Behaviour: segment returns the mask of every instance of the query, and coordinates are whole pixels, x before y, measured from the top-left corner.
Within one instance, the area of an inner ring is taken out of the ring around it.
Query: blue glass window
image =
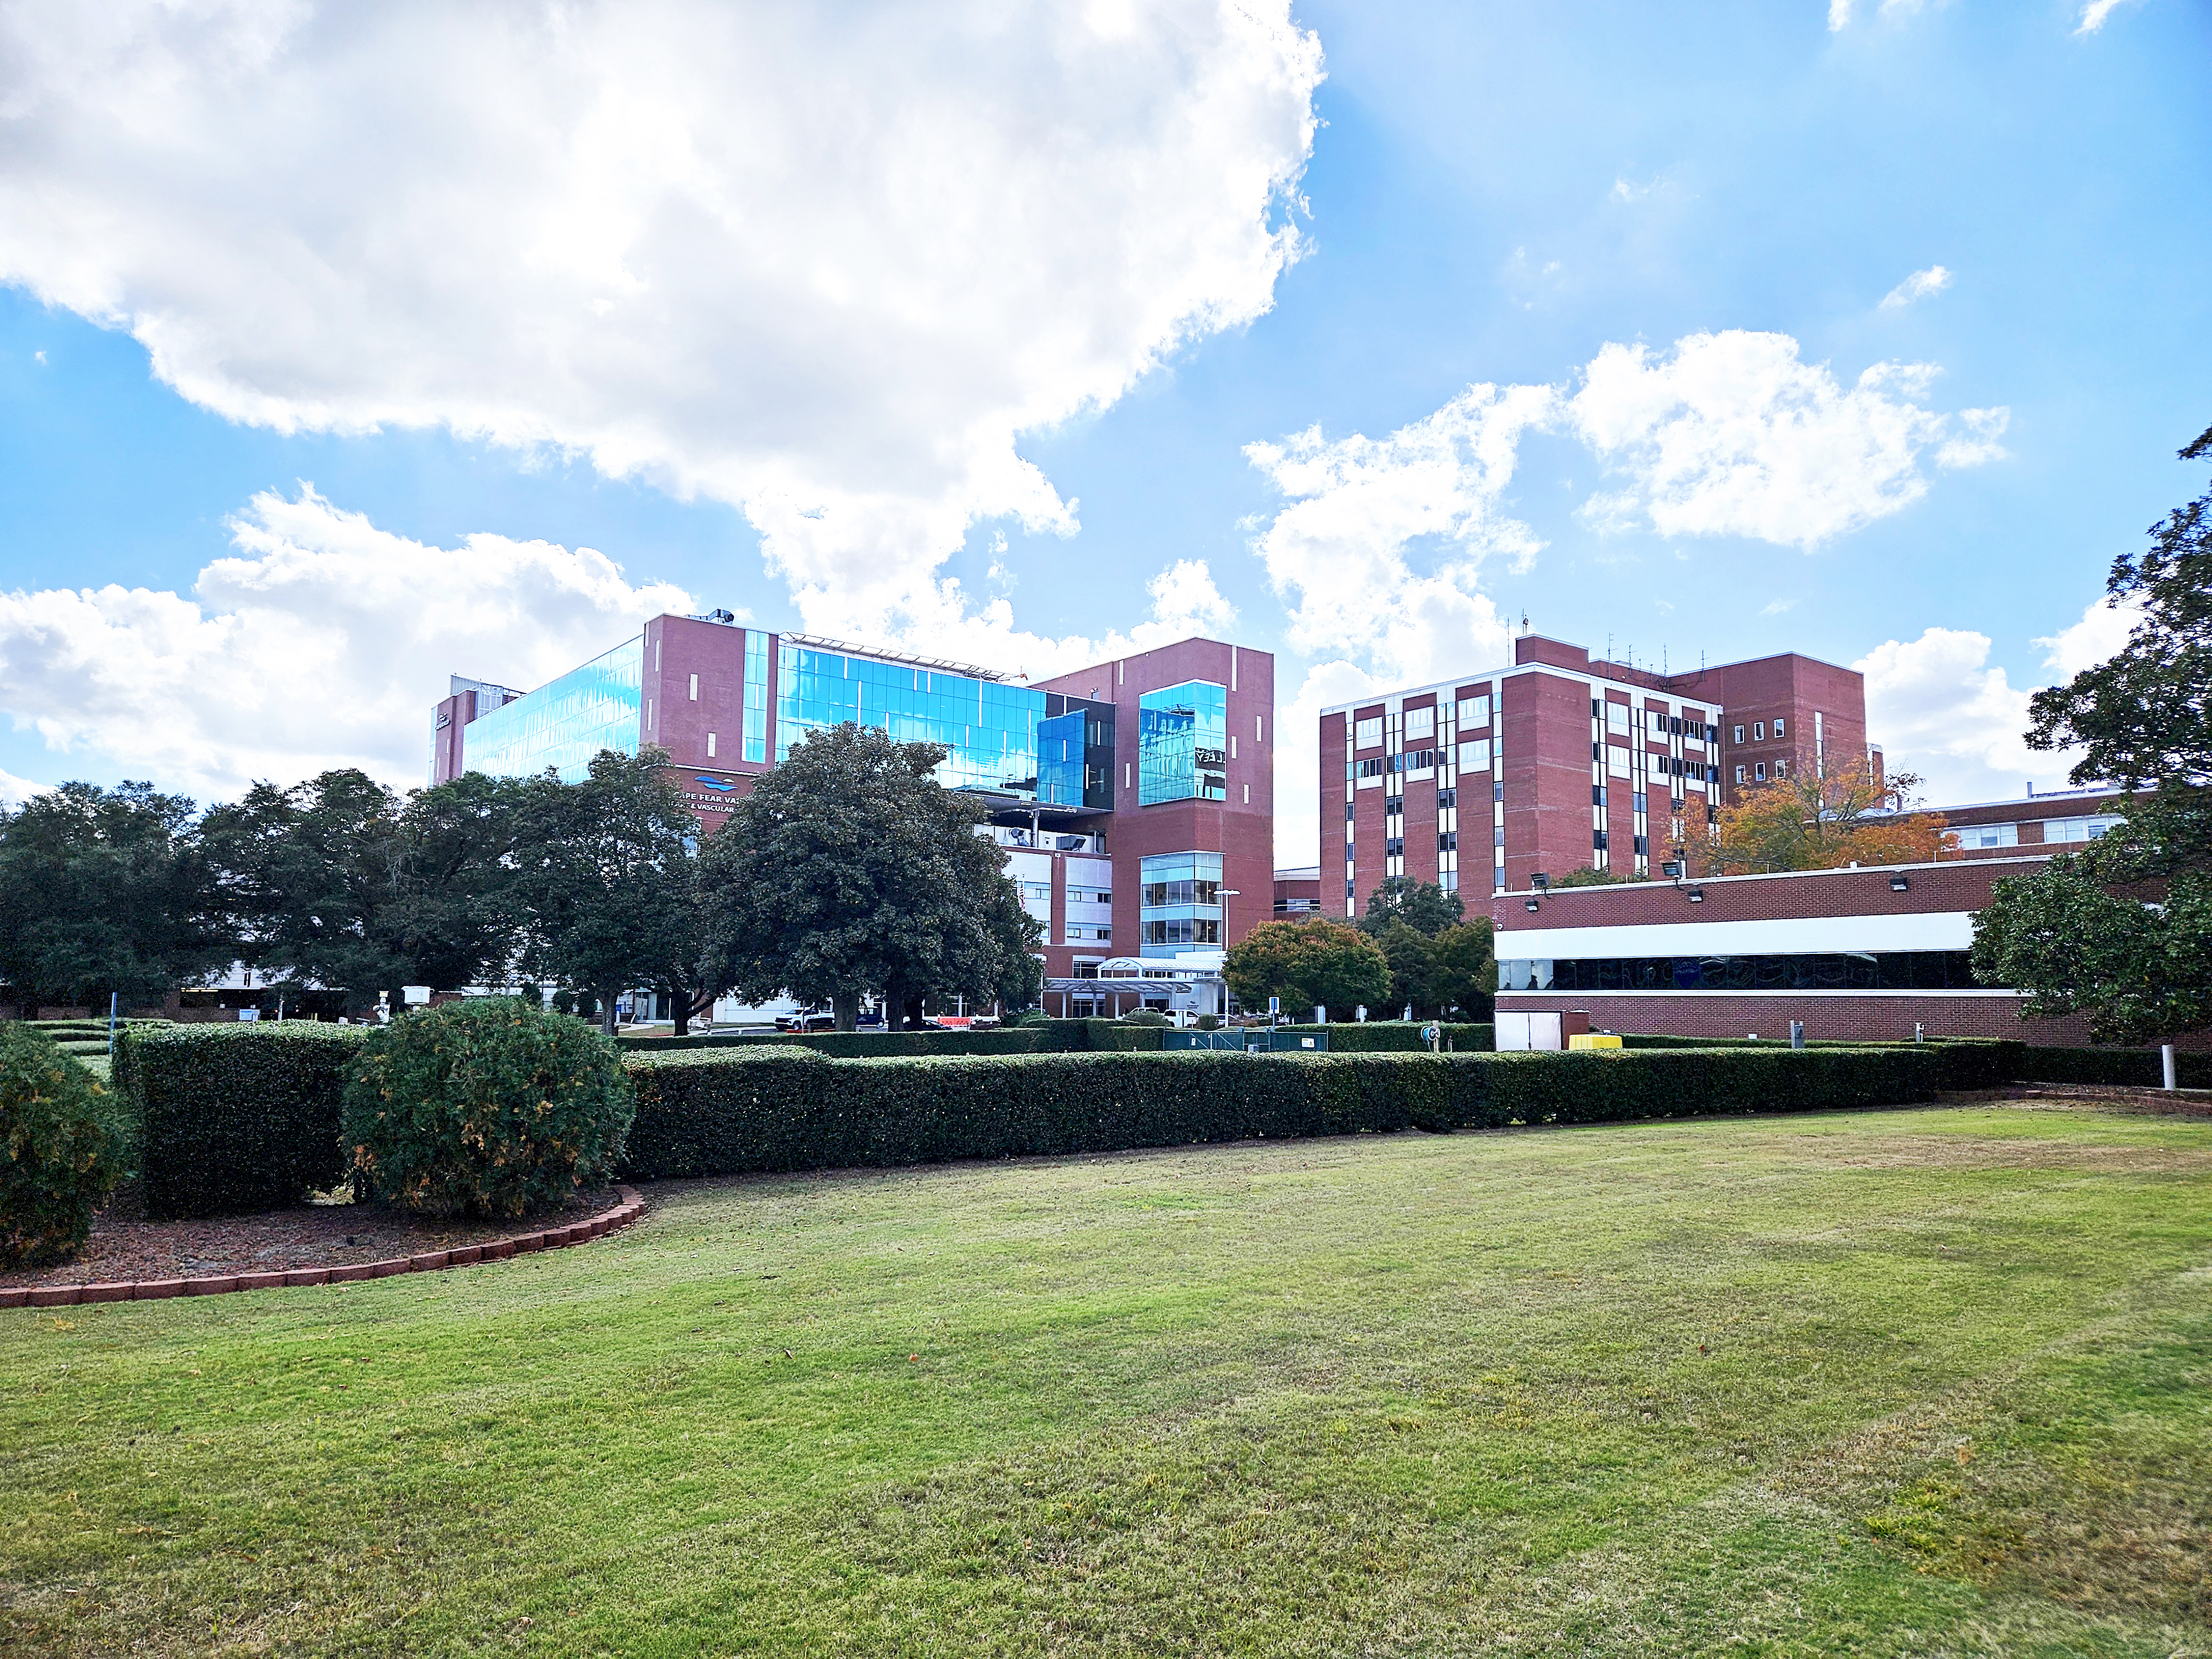
[[[761,630],[748,629],[744,639],[742,759],[749,763],[764,763],[767,758],[767,713],[769,693],[769,635]]]
[[[1222,874],[1222,855],[1217,853],[1194,851],[1145,857],[1140,863],[1140,954],[1150,957],[1170,957],[1186,950],[1219,949],[1222,939],[1223,905],[1218,893]]]
[[[1044,714],[1045,693],[1021,687],[936,672],[915,665],[889,662],[786,644],[778,659],[775,757],[780,764],[808,732],[848,723],[882,727],[896,741],[940,743],[951,751],[934,775],[947,788],[977,788],[1034,799],[1038,789],[1037,727]]]
[[[496,776],[530,776],[552,768],[565,782],[582,781],[592,757],[604,750],[635,757],[640,749],[643,649],[641,635],[477,719],[465,729],[464,761],[466,769]]]
[[[1220,801],[1226,799],[1226,690],[1216,683],[1193,681],[1140,695],[1139,714],[1139,797],[1140,805],[1193,799]]]

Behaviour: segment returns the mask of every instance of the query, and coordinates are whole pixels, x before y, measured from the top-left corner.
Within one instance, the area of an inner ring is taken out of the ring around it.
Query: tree
[[[1934,860],[1946,844],[1947,824],[1942,815],[1911,811],[1911,796],[1922,781],[1913,774],[1898,774],[1879,780],[1863,757],[1827,768],[1802,759],[1789,775],[1749,789],[1719,813],[1713,842],[1691,861],[1706,866],[1705,873],[1729,875]]]
[[[524,786],[475,774],[402,799],[359,769],[341,768],[288,788],[257,782],[239,802],[210,810],[202,835],[245,959],[278,982],[309,982],[347,992],[348,1005],[360,1010],[411,983],[450,988],[474,981],[513,955],[514,923],[506,861]]]
[[[1466,1018],[1483,1021],[1492,1016],[1497,983],[1493,925],[1489,917],[1480,917],[1445,931],[1434,940],[1434,974],[1431,992],[1442,1012],[1457,1008]]]
[[[2130,801],[2124,823],[2078,854],[2060,855],[2034,875],[2002,880],[1994,884],[1990,902],[1976,915],[1972,963],[1979,977],[2026,992],[2024,1018],[2086,1014],[2093,1040],[2137,1043],[2212,1027],[2212,876],[2206,869],[2205,848],[2212,843],[2212,790],[2179,789]]]
[[[1286,1012],[1300,1014],[1315,1006],[1347,1011],[1359,1006],[1381,1006],[1390,994],[1391,966],[1374,939],[1353,927],[1316,918],[1299,922],[1267,922],[1254,928],[1227,953],[1224,971],[1229,988],[1246,1009],[1263,1009],[1269,996],[1280,997]]]
[[[2085,752],[2070,775],[2076,784],[2108,780],[2133,791],[2169,781],[2201,782],[2212,776],[2212,488],[2148,529],[2153,548],[2139,556],[2121,554],[2107,579],[2110,606],[2135,603],[2142,613],[2118,654],[2032,698],[2028,746],[2045,750],[2078,746]],[[2212,460],[2212,428],[2179,452],[2183,460]]]
[[[1401,924],[1430,939],[1462,921],[1465,909],[1459,895],[1434,884],[1419,882],[1405,877],[1386,877],[1371,894],[1364,913],[1357,924],[1362,930],[1380,936],[1394,924]]]
[[[1436,971],[1435,950],[1431,939],[1401,920],[1395,920],[1374,937],[1389,968],[1389,1004],[1394,1012],[1410,1007],[1418,1013],[1427,1009],[1435,1000],[1431,991]]]
[[[2097,1040],[2138,1042],[2212,1028],[2212,489],[2150,528],[2151,550],[2116,559],[2107,584],[2112,604],[2136,603],[2142,614],[2118,654],[2033,697],[2027,743],[2041,750],[2080,746],[2084,755],[2070,775],[2076,784],[2111,779],[2133,792],[2121,805],[2123,822],[2078,854],[2056,856],[2037,874],[2001,881],[1975,921],[1974,968],[1984,978],[2023,990],[2027,1018],[2081,1012]],[[2179,452],[2183,460],[2212,460],[2212,429]]]
[[[1571,871],[1548,884],[1553,890],[1570,889],[1610,884],[1624,884],[1631,881],[1632,878],[1586,865]]]
[[[112,790],[76,781],[34,796],[12,811],[0,807],[0,973],[30,1012],[43,1002],[104,1008],[111,992],[132,1005],[157,1002],[181,985],[200,981],[230,963],[235,950],[194,823],[194,802],[155,791],[149,783],[126,781]]]
[[[1004,872],[1004,852],[977,833],[986,816],[973,799],[944,789],[932,776],[948,752],[941,744],[896,743],[882,729],[848,724],[812,732],[773,771],[762,775],[706,850],[701,868],[714,963],[742,994],[760,1000],[781,994],[831,1001],[840,1030],[852,1030],[863,994],[881,992],[893,1024],[903,1024],[916,1000],[927,994],[1035,999],[1035,953],[1042,933]]]
[[[591,760],[585,780],[568,785],[550,772],[532,781],[517,812],[513,854],[516,893],[527,916],[526,963],[594,993],[604,1031],[615,1030],[617,997],[623,989],[647,986],[669,995],[683,1031],[692,1012],[724,986],[705,967],[709,953],[696,859],[699,825],[678,789],[661,775],[666,754],[649,748],[635,757],[604,750]]]

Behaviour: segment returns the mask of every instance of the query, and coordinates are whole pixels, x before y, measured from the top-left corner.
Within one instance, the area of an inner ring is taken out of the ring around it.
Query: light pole
[[[1239,890],[1219,888],[1217,892],[1222,912],[1222,921],[1220,945],[1224,957],[1223,986],[1224,994],[1222,1016],[1225,1025],[1227,1018],[1228,995],[1225,979],[1225,957],[1230,945],[1229,900],[1240,895]]]

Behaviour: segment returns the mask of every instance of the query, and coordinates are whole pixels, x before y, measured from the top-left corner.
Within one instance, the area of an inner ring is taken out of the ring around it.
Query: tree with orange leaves
[[[1956,845],[1942,815],[1911,811],[1913,793],[1922,780],[1911,773],[1877,777],[1864,758],[1824,770],[1801,759],[1788,775],[1741,793],[1735,804],[1721,809],[1710,846],[1692,851],[1692,861],[1708,874],[1730,875],[1873,865],[1929,862]]]

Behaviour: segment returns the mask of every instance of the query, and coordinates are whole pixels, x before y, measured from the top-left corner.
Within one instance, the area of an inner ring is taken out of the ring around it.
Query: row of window
[[[1487,726],[1491,716],[1491,698],[1486,695],[1458,699],[1455,712],[1457,723],[1463,729]],[[1431,705],[1405,710],[1403,737],[1408,742],[1436,735],[1437,708]],[[1354,720],[1354,749],[1361,750],[1382,746],[1386,723],[1382,716],[1372,716]]]
[[[1580,992],[1631,991],[1859,990],[1960,990],[1991,988],[1972,975],[1970,952],[1961,951],[1710,956],[1571,959],[1502,958],[1498,963],[1500,990]]]
[[[1717,726],[1666,714],[1656,709],[1646,713],[1645,726],[1652,737],[1660,738],[1679,735],[1695,742],[1717,742],[1720,732]],[[1593,699],[1591,711],[1594,720],[1602,714],[1609,731],[1626,732],[1632,728],[1632,712],[1628,705]]]
[[[1750,741],[1763,742],[1766,740],[1767,721],[1753,721],[1749,723]],[[1777,717],[1771,722],[1773,738],[1777,740],[1786,739],[1786,717]],[[1746,741],[1747,725],[1739,723],[1733,726],[1733,742],[1740,745]]]

